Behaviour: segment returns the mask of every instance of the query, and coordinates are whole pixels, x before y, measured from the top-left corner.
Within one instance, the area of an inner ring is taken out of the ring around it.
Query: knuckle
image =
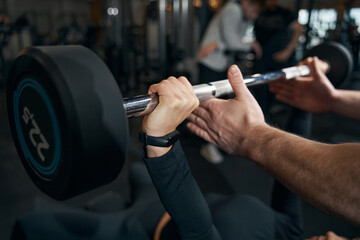
[[[181,76],[177,79],[180,81],[184,82],[188,82],[188,79],[186,77],[182,76]]]
[[[158,89],[160,91],[164,90],[168,87],[168,83],[167,80],[164,80],[159,84]]]
[[[200,104],[200,102],[198,98],[196,97],[195,96],[193,103],[193,107],[194,109],[198,107]]]
[[[148,90],[148,94],[152,93],[154,90],[154,85],[151,85]]]
[[[167,80],[172,81],[176,80],[177,79],[173,76],[171,76],[167,78]]]
[[[166,80],[161,81],[159,85],[165,85],[169,84],[169,80],[168,79],[164,79]]]
[[[197,99],[196,95],[194,98],[196,107],[198,107],[200,105],[200,101],[198,97]]]

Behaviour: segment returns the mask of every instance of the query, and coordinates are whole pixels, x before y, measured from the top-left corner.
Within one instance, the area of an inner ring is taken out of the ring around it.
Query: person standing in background
[[[303,33],[303,27],[297,20],[296,14],[280,6],[278,0],[265,0],[265,4],[264,11],[260,14],[255,23],[254,30],[256,40],[259,42],[263,51],[262,57],[255,61],[255,72],[259,72],[261,73],[280,69],[291,66],[296,65],[295,53],[295,49],[300,37]],[[256,87],[255,96],[266,115],[272,102],[272,98],[268,90],[267,86]]]
[[[263,56],[259,59],[259,63],[257,66],[261,72],[276,70],[282,68],[291,66],[296,64],[295,53],[295,49],[300,37],[303,33],[303,26],[297,21],[296,14],[284,8],[280,7],[277,0],[265,0],[265,9],[259,16],[255,23],[254,30],[256,39],[260,44],[263,50]]]
[[[208,82],[226,78],[227,69],[233,63],[233,59],[225,54],[225,50],[237,50],[247,52],[253,49],[259,59],[262,54],[261,47],[257,41],[249,42],[244,40],[248,28],[253,25],[253,21],[257,19],[262,7],[262,0],[237,0],[235,1],[228,1],[218,13],[213,18],[210,22],[201,41],[200,48],[198,53],[199,71],[199,80],[202,84]]]

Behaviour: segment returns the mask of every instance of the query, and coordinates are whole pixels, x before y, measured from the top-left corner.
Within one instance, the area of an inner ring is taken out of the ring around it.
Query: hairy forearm
[[[335,113],[346,117],[355,119],[360,120],[360,91],[346,90],[336,90],[333,101],[332,102],[330,111],[334,112]]]
[[[324,144],[304,139],[294,135],[266,126],[262,126],[254,129],[250,135],[244,142],[245,148],[249,149],[248,156],[285,185],[307,201],[319,208],[339,218],[360,226],[360,185],[360,176],[359,172],[360,166],[360,144],[348,144],[334,145]]]

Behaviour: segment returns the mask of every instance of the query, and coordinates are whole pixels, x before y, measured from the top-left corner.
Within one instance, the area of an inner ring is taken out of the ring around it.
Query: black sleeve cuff
[[[180,141],[176,141],[171,150],[162,156],[161,157],[153,158],[147,158],[145,152],[143,152],[143,158],[145,162],[149,169],[155,171],[159,170],[163,170],[184,159],[186,159],[180,143]]]

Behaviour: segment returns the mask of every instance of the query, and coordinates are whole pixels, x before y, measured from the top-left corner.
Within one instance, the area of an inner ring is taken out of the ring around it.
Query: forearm
[[[254,129],[251,134],[244,142],[243,146],[248,150],[248,157],[257,163],[285,185],[303,198],[317,207],[339,218],[360,226],[360,185],[360,173],[359,175],[360,163],[359,159],[360,153],[360,144],[352,144],[332,145],[319,143],[301,138],[297,136],[266,126],[262,126]]]
[[[292,37],[288,44],[287,43],[286,49],[287,49],[292,52],[294,51],[297,44],[301,35],[303,34],[303,29],[301,25],[296,21],[297,22],[292,23],[290,28],[291,28],[293,32]]]
[[[346,117],[355,119],[360,120],[360,91],[346,90],[336,90],[333,101],[332,102],[330,111],[335,113]]]
[[[161,201],[171,217],[175,222],[183,239],[221,239],[212,223],[212,219],[210,211],[206,202],[198,186],[191,173],[187,163],[186,158],[181,148],[180,143],[176,143],[171,151],[163,156],[156,158],[144,158],[153,182],[158,191]]]

